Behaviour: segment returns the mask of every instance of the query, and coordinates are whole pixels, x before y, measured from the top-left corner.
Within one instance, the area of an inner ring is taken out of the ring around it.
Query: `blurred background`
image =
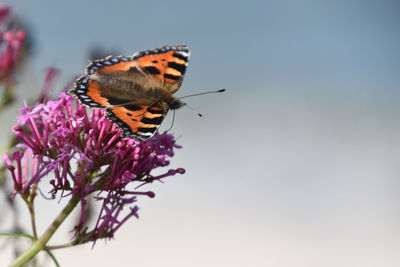
[[[1,115],[2,139],[11,135],[11,127],[16,121],[16,114],[24,99],[34,99],[40,92],[46,67],[56,67],[62,72],[54,88],[60,92],[75,76],[83,74],[91,53],[124,55],[169,44],[188,44],[192,51],[191,61],[178,96],[223,88],[228,88],[226,93],[194,97],[185,100],[194,108],[206,116],[200,119],[187,108],[177,111],[173,131],[182,147],[171,160],[171,167],[185,167],[187,174],[169,177],[164,184],[156,183],[150,189],[156,193],[156,199],[139,199],[140,219],[128,221],[110,242],[99,241],[93,250],[90,244],[54,252],[62,266],[276,266],[280,267],[359,266],[400,266],[400,137],[400,34],[400,2],[392,0],[282,1],[152,1],[55,1],[3,0],[21,20],[32,37],[32,56],[20,74],[16,105]],[[42,232],[55,215],[49,207],[38,220]],[[11,259],[0,255],[0,266],[6,265]],[[172,113],[160,131],[170,128]],[[68,226],[59,240],[69,239]]]

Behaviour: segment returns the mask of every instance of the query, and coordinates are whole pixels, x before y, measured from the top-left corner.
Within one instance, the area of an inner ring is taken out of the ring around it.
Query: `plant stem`
[[[70,247],[84,244],[93,240],[88,240],[84,241],[74,240],[74,241],[60,245],[48,246],[47,245],[47,249],[52,250],[60,249]]]
[[[33,186],[33,188],[30,195],[29,196],[26,201],[29,211],[31,219],[32,233],[35,240],[38,239],[36,227],[35,215],[34,208],[34,201],[37,194],[38,186],[38,185],[36,182]]]
[[[28,208],[30,213],[31,221],[32,232],[34,239],[38,239],[37,238],[36,221],[35,220],[34,205],[32,201],[29,205],[28,203]]]
[[[26,263],[33,259],[37,253],[44,249],[47,243],[61,224],[72,211],[81,200],[77,197],[72,197],[69,201],[67,205],[48,228],[41,238],[34,242],[29,249],[19,256],[9,267],[18,267],[22,266]]]

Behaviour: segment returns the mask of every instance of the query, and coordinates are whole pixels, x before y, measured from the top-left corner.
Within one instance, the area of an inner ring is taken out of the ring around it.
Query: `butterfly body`
[[[190,49],[182,44],[177,46],[166,46],[157,49],[138,52],[131,57],[108,57],[104,59],[92,61],[86,69],[86,75],[81,77],[76,81],[74,89],[70,90],[69,94],[75,95],[80,102],[92,108],[104,108],[106,117],[120,127],[124,135],[141,141],[151,138],[157,130],[169,109],[176,109],[186,105],[172,95],[180,88],[190,55]]]

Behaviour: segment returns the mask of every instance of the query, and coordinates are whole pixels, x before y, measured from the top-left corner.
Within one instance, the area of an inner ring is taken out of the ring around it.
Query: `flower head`
[[[11,157],[17,164],[15,168],[7,154],[3,157],[12,175],[14,182],[14,194],[28,194],[34,185],[44,182],[46,175],[51,174],[50,183],[53,189],[49,192],[52,196],[67,197],[79,197],[81,204],[81,213],[79,222],[75,227],[75,232],[81,239],[90,240],[107,237],[112,237],[117,229],[130,217],[138,217],[137,213],[138,207],[134,205],[139,194],[154,197],[154,192],[147,192],[135,191],[135,187],[179,173],[184,173],[184,169],[170,170],[156,176],[152,174],[153,170],[159,167],[166,167],[169,163],[168,158],[174,156],[174,148],[179,148],[171,134],[157,134],[154,138],[141,143],[129,138],[122,138],[120,130],[112,123],[104,117],[103,110],[91,109],[90,113],[71,96],[61,92],[58,100],[25,107],[21,111],[22,115],[18,117],[18,125],[14,126],[13,130],[22,150],[14,153]],[[95,226],[92,230],[82,229],[85,222],[85,206],[90,196],[101,203],[101,209]],[[121,211],[126,207],[130,207],[128,213]]]
[[[12,76],[14,68],[19,60],[24,47],[26,36],[26,32],[23,30],[14,29],[9,27],[7,23],[5,23],[6,19],[8,21],[9,14],[11,9],[0,4],[0,80],[5,80],[6,84],[7,83],[13,82],[13,76]]]

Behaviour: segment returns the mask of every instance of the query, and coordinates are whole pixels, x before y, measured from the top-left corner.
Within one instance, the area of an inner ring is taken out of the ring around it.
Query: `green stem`
[[[70,247],[84,244],[93,240],[88,240],[84,241],[74,240],[74,241],[60,245],[48,246],[47,245],[47,249],[52,250],[60,249]]]
[[[30,213],[31,221],[32,233],[34,238],[37,239],[38,236],[37,235],[36,225],[34,209],[33,203],[32,201],[31,205],[28,205],[28,208]]]
[[[9,267],[18,267],[22,266],[26,263],[33,259],[37,253],[44,249],[47,243],[61,224],[72,211],[76,206],[79,203],[80,199],[76,197],[72,197],[69,201],[67,205],[48,228],[41,238],[37,240],[32,244],[30,248],[18,257]]]
[[[33,236],[27,235],[29,234],[21,233],[0,233],[0,236],[4,236],[15,237],[15,238],[19,237],[23,237],[28,238],[32,240],[34,240]]]
[[[30,213],[32,230],[33,237],[36,239],[38,238],[37,234],[36,225],[35,215],[34,208],[34,200],[37,194],[38,187],[38,183],[35,183],[31,192],[31,194],[28,199],[27,205]]]

